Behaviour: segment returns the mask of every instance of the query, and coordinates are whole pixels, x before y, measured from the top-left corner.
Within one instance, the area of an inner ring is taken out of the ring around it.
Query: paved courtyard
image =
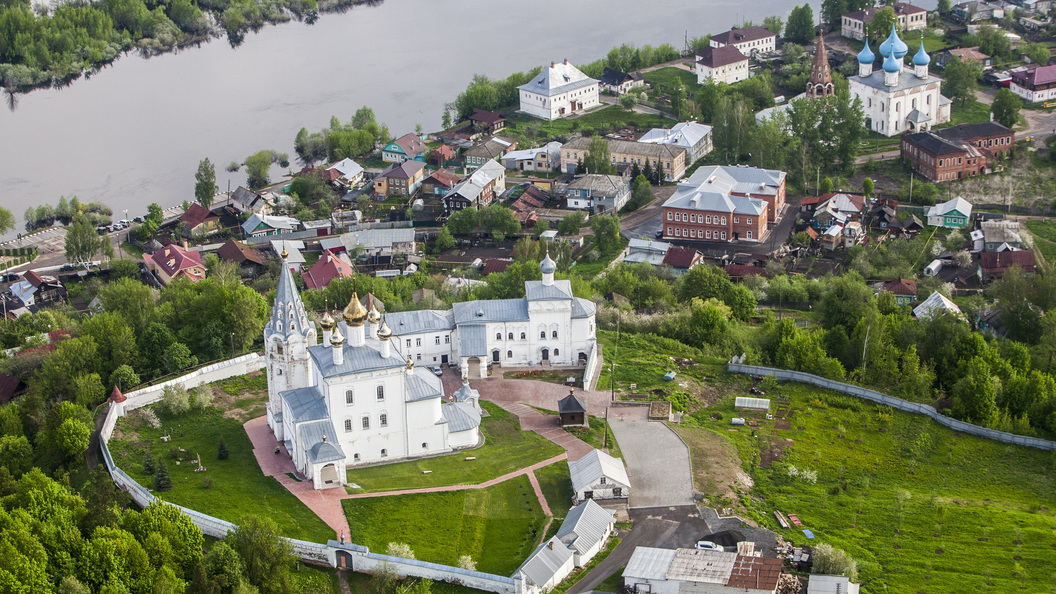
[[[630,509],[693,505],[692,473],[688,448],[676,434],[661,422],[651,422],[647,421],[648,407],[621,407],[612,409],[609,416],[611,427],[623,454],[631,484],[629,503]]]

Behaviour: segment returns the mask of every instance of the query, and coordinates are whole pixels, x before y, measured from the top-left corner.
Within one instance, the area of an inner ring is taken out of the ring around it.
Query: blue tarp
[[[814,539],[814,534],[810,531],[812,530],[806,529],[805,528],[801,531],[806,535],[808,539]]]

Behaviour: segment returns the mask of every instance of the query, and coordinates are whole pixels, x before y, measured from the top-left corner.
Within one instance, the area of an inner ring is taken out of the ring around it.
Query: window
[[[721,234],[721,238],[722,240],[726,240],[727,239],[726,235],[727,235],[725,231],[724,230]]]
[[[437,336],[435,338],[435,343],[436,345],[440,345],[440,338],[441,337]]]
[[[365,430],[369,430],[370,426],[370,421],[369,416],[363,416],[361,421],[362,423],[362,428]]]
[[[387,427],[388,423],[387,422],[387,413],[383,413],[379,415],[379,423],[381,427]]]
[[[409,348],[411,347],[411,341],[408,337],[408,339],[406,339],[406,347]]]
[[[521,340],[526,340],[526,334],[525,332],[521,332],[520,337]]]
[[[751,239],[753,238],[753,234],[752,231],[747,231],[746,233],[746,237],[747,239]]]
[[[690,222],[696,223],[697,222],[695,214],[690,214]]]
[[[416,338],[416,345],[417,347],[421,347],[422,346],[421,342],[421,338]]]
[[[354,404],[354,394],[352,390],[347,390],[345,393],[346,403],[347,405],[351,405]]]
[[[347,418],[344,422],[344,429],[347,433],[352,431],[352,420]]]
[[[384,401],[385,397],[384,392],[384,387],[383,385],[379,385],[378,387],[377,385],[377,391],[376,400],[379,401]]]
[[[354,456],[354,462],[359,462],[360,460],[360,455],[359,453],[355,453]]]
[[[711,239],[712,233],[710,230],[708,230],[704,233],[706,233],[706,239]]]
[[[501,341],[502,340],[502,336],[501,331],[500,333],[496,333],[496,339],[497,341]]]
[[[381,449],[380,457],[385,458],[387,458],[388,454],[387,453],[387,449],[383,449],[385,448]]]
[[[739,224],[739,217],[734,217],[734,224]]]
[[[601,477],[600,478],[600,484],[602,485],[606,485],[607,483],[607,477],[603,476]]]
[[[712,222],[712,218],[709,214],[705,219],[706,219],[706,224],[711,224]]]
[[[559,349],[555,348],[553,353],[555,357],[559,355]]]
[[[672,235],[672,227],[668,226],[670,227],[667,227],[667,234],[668,236]]]
[[[667,215],[667,220],[671,221],[672,219],[673,221],[673,214],[672,212],[668,212]]]
[[[727,223],[727,219],[726,217],[722,217],[721,219],[721,223],[722,225],[726,225]]]
[[[420,361],[422,358],[421,353],[418,353],[416,356],[416,360]]]
[[[508,340],[514,340],[514,334],[511,332],[509,332],[508,335]]]
[[[681,222],[681,213],[675,213],[675,221]]]
[[[422,445],[422,449],[424,450],[428,449],[428,444],[427,442],[423,442]]]
[[[696,236],[696,231],[695,229],[691,229],[691,237],[695,238]]]
[[[556,339],[557,337],[558,339],[558,334],[557,330],[553,330],[555,331],[552,331],[552,338]]]
[[[446,344],[450,344],[450,335],[445,335],[444,339],[445,343]]]
[[[507,358],[512,360],[513,356],[512,350],[508,350],[507,353]]]
[[[679,228],[675,228],[675,234],[674,232],[675,237],[681,237],[681,229]]]

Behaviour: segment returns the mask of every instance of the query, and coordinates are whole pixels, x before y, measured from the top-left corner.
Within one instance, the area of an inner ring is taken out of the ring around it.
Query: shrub
[[[154,462],[149,450],[145,455],[142,465],[143,471],[146,474],[153,474],[156,470]]]
[[[154,478],[154,486],[156,491],[164,491],[171,490],[173,485],[163,460],[158,460],[157,469]]]
[[[415,554],[409,545],[405,543],[390,542],[387,547],[386,555],[408,559],[416,559]]]
[[[219,443],[217,457],[218,460],[225,460],[229,458],[229,453],[225,443],[221,436]]]
[[[174,385],[165,387],[160,401],[157,406],[165,414],[171,416],[178,416],[187,412],[190,408],[190,396],[185,388],[181,386]]]

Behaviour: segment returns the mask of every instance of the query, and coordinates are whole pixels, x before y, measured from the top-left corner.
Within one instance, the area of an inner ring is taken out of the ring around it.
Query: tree
[[[215,171],[215,167],[208,158],[204,158],[199,164],[195,177],[195,194],[196,202],[206,209],[211,208],[217,189]]]
[[[831,177],[825,176],[827,177],[822,178],[820,185],[820,192],[824,194],[825,193],[831,193],[834,188],[834,183]]]
[[[222,437],[221,436],[218,447],[217,460],[226,460],[229,456],[229,452],[227,447]]]
[[[783,27],[783,21],[780,16],[772,15],[764,18],[763,22],[763,26],[776,36],[780,38]]]
[[[625,208],[626,211],[633,211],[650,203],[655,197],[652,187],[648,179],[643,175],[637,175],[632,183],[631,194],[631,198]]]
[[[154,488],[158,491],[166,491],[172,489],[172,482],[164,462],[159,456],[156,466],[156,469],[154,477]]]
[[[445,131],[450,128],[452,124],[450,111],[448,109],[444,109],[442,119],[442,126]]]
[[[990,371],[990,367],[982,357],[973,357],[964,367],[965,371],[963,376],[956,384],[953,390],[954,403],[953,408],[953,414],[958,418],[967,422],[989,427],[995,424],[998,419],[998,410],[996,404],[996,387]]]
[[[279,532],[275,522],[267,518],[244,517],[237,529],[230,533],[224,540],[238,555],[243,562],[245,578],[260,590],[261,594],[278,594],[289,590],[289,570],[296,558],[291,545]]]
[[[949,13],[952,9],[952,4],[951,0],[938,0],[937,7],[936,11],[942,14]]]
[[[256,189],[264,187],[269,184],[269,173],[272,162],[272,151],[268,150],[263,150],[252,155],[246,159],[247,181],[251,189]]]
[[[834,27],[839,27],[842,22],[842,14],[848,12],[845,0],[823,0],[821,7],[821,16],[823,22]]]
[[[596,215],[590,219],[591,227],[594,233],[595,245],[602,253],[609,253],[620,245],[620,222],[618,216],[614,215]]]
[[[514,212],[509,208],[500,204],[492,204],[479,211],[479,224],[498,241],[502,241],[499,237],[500,233],[503,237],[518,233],[521,229],[521,225]]]
[[[1006,88],[1000,88],[995,96],[992,106],[992,110],[995,120],[1006,127],[1011,128],[1018,122],[1019,116],[1019,112],[1022,106],[1022,99]]]
[[[202,564],[206,575],[215,582],[223,594],[229,594],[243,582],[243,563],[237,552],[225,542],[221,541],[213,546],[203,560]]]
[[[473,233],[479,225],[479,211],[474,208],[467,208],[454,212],[449,216],[446,227],[450,229],[451,233],[458,235],[467,235]]]
[[[637,99],[634,93],[630,92],[625,94],[620,97],[620,103],[623,108],[627,110],[632,110],[637,104]]]
[[[952,100],[960,100],[963,107],[969,99],[974,99],[974,87],[978,74],[979,66],[973,61],[966,61],[955,55],[947,63],[944,71],[945,79],[943,86],[944,93]]]
[[[804,4],[793,8],[788,18],[787,24],[785,28],[785,39],[794,43],[804,45],[809,43],[815,38],[815,29],[813,13],[812,9],[809,4]]]
[[[67,261],[71,263],[89,262],[100,249],[99,237],[90,221],[83,217],[78,217],[73,224],[67,231],[65,242],[65,253]]]
[[[893,24],[896,31],[900,31],[901,27],[893,7],[887,6],[875,12],[872,22],[867,25],[867,28],[870,39],[877,40],[882,40],[888,38]]]
[[[1029,43],[1020,48],[1019,52],[1029,58],[1031,62],[1040,66],[1044,66],[1048,64],[1051,58],[1051,54],[1049,48],[1043,44],[1039,43]]]
[[[562,219],[558,224],[558,231],[563,235],[578,235],[585,220],[585,215],[581,212],[574,212],[562,218]]]
[[[587,173],[596,174],[610,174],[615,172],[611,162],[611,157],[609,141],[597,135],[592,137],[588,147],[588,152],[583,158],[583,164]]]
[[[686,90],[680,79],[676,78],[668,92],[671,108],[677,119],[682,120],[685,114],[686,104]]]
[[[820,575],[845,575],[853,582],[858,582],[857,565],[851,556],[841,549],[836,548],[826,543],[822,543],[814,548],[812,573]]]
[[[863,192],[867,200],[871,198],[872,193],[874,192],[875,186],[874,182],[871,178],[867,177],[862,181]]]
[[[435,245],[438,250],[444,251],[456,248],[457,242],[446,225],[440,228],[435,241]]]
[[[15,219],[13,214],[7,208],[0,208],[0,234],[7,233],[15,228]]]

